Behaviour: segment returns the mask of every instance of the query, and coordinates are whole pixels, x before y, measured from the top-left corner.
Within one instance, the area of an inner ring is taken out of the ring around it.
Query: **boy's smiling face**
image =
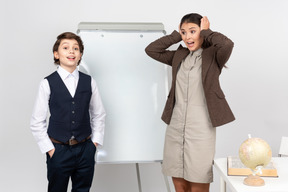
[[[82,55],[80,52],[79,46],[77,41],[74,39],[63,39],[61,41],[57,51],[54,52],[54,57],[60,61],[60,66],[62,67],[71,73],[75,70]]]

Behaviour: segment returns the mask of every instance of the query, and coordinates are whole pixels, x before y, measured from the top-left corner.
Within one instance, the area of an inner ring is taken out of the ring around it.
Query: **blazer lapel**
[[[208,71],[212,63],[212,61],[208,58],[212,58],[210,57],[208,57],[208,51],[207,49],[203,49],[202,56],[202,81],[203,83],[205,79]]]
[[[188,49],[184,48],[180,45],[180,47],[178,48],[180,48],[178,52],[177,51],[177,56],[175,57],[174,58],[173,64],[174,62],[175,64],[174,68],[175,67],[174,69],[176,73],[177,72],[181,63],[184,58],[186,58],[186,57],[190,52]]]

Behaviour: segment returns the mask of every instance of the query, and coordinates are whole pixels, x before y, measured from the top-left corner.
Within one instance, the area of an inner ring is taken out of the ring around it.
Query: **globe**
[[[253,174],[249,176],[244,180],[244,184],[249,185],[256,186],[260,186],[265,184],[264,180],[260,178],[260,177],[255,174],[259,173],[261,176],[261,169],[267,165],[271,161],[272,153],[271,149],[267,142],[260,138],[252,138],[249,134],[249,138],[242,143],[239,149],[239,157],[241,161],[244,165],[252,170]]]

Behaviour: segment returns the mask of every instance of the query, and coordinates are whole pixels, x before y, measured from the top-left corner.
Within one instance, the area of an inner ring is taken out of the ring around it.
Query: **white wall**
[[[223,71],[221,80],[224,91],[236,117],[236,122],[217,128],[217,147],[216,158],[231,155],[237,155],[239,146],[247,137],[248,132],[255,137],[261,137],[269,143],[275,157],[279,148],[281,136],[288,135],[288,74],[288,59],[287,55],[288,45],[287,2],[283,0],[268,1],[264,0],[215,0],[184,0],[180,1],[154,0],[139,1],[135,0],[112,0],[108,1],[76,0],[51,0],[47,1],[35,0],[1,0],[0,5],[0,50],[1,56],[0,87],[1,91],[0,98],[0,190],[12,192],[25,191],[33,192],[46,191],[46,171],[45,156],[41,154],[28,127],[34,101],[40,80],[55,70],[53,63],[52,47],[57,35],[65,31],[76,32],[78,23],[82,21],[101,22],[163,22],[168,33],[178,28],[178,24],[184,13],[197,12],[203,15],[207,15],[211,22],[211,29],[223,32],[235,42],[235,48],[228,64],[229,68]],[[137,191],[136,175],[134,165],[127,164],[123,165],[96,165],[95,180],[92,191],[111,192],[116,190],[120,191],[131,192]],[[143,192],[158,192],[165,191],[164,182],[160,172],[160,165],[144,164],[141,167],[143,182]],[[219,185],[219,175],[215,172],[215,181],[211,186],[211,191],[218,191]]]

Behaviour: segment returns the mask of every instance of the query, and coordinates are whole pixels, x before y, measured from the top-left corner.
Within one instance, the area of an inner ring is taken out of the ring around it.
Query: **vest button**
[[[72,124],[76,123],[74,122],[76,121],[72,121]]]
[[[75,104],[74,100],[73,102],[72,100],[72,104]]]
[[[76,111],[72,111],[73,115],[75,112]]]

